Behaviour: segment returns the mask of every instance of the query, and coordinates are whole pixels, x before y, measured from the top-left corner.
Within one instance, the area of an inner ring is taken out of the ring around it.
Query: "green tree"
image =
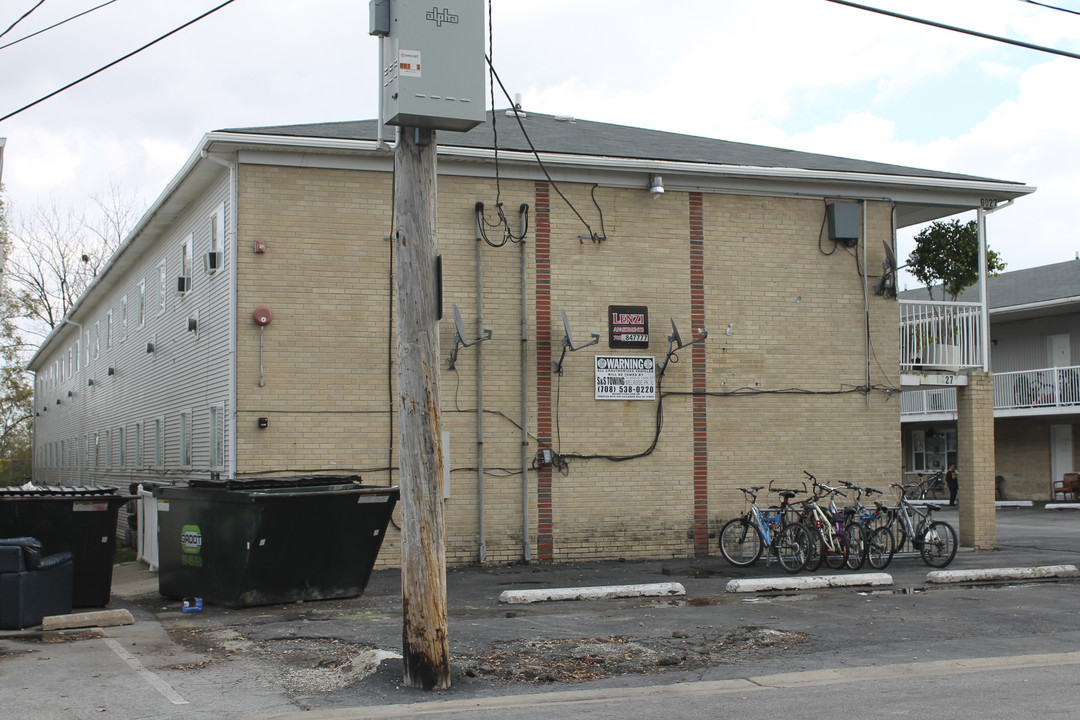
[[[915,236],[916,246],[908,259],[908,269],[927,289],[933,300],[933,285],[940,283],[943,291],[953,301],[966,288],[975,284],[979,278],[979,248],[977,222],[973,220],[963,224],[955,219],[947,222],[941,221],[934,222]],[[1007,266],[997,253],[987,247],[988,273],[992,276],[1000,273]]]
[[[11,247],[4,197],[0,193],[0,485],[21,484],[25,476],[32,473],[32,460],[33,385],[26,372],[24,363],[25,349],[17,320],[22,314],[22,303],[18,294],[9,286],[7,270]]]

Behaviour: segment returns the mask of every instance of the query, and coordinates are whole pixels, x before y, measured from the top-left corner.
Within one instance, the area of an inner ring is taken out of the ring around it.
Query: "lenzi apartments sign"
[[[597,355],[595,359],[595,400],[655,400],[656,381],[654,357],[637,357]]]

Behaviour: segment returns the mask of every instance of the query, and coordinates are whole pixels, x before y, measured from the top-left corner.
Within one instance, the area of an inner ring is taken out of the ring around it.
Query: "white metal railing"
[[[1080,412],[1080,385],[1080,366],[1063,367],[998,373],[994,373],[994,410],[1029,410],[1065,408]],[[938,388],[934,389],[905,391],[901,393],[901,416],[956,413],[956,392],[954,388]]]
[[[953,371],[981,367],[981,304],[975,303],[900,300],[900,370],[944,369]]]
[[[994,375],[994,401],[995,409],[1046,408],[1080,405],[1080,366],[1063,367],[1000,373]]]
[[[956,414],[956,392],[954,388],[939,388],[926,390],[910,391],[905,390],[901,394],[901,415],[943,414],[945,413]]]

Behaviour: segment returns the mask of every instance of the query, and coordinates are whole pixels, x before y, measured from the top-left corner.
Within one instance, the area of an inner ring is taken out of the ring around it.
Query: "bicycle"
[[[900,491],[899,506],[888,508],[887,526],[892,534],[896,553],[917,553],[929,567],[941,568],[946,566],[954,559],[957,549],[957,535],[955,530],[949,523],[933,519],[933,513],[941,508],[935,505],[926,505],[924,511],[911,504],[904,491],[910,489],[913,484],[901,485],[893,482],[892,486]]]
[[[819,503],[825,496],[835,494],[844,495],[839,488],[832,488],[818,482],[812,474],[804,470],[804,474],[812,481],[814,493],[810,498],[800,503],[803,508],[803,521],[815,542],[811,544],[810,557],[805,567],[812,572],[817,570],[823,562],[831,569],[840,569],[846,565],[849,554],[849,545],[847,536],[844,530],[844,517],[826,512]]]
[[[926,500],[928,495],[935,500],[939,498],[939,493],[943,495],[946,489],[943,471],[937,471],[924,479],[920,472],[918,482],[905,485],[905,490],[903,494],[910,499],[915,499]]]
[[[780,494],[781,506],[777,511],[766,514],[759,509],[756,502],[757,492],[765,488],[759,486],[748,488],[738,488],[749,502],[749,507],[746,513],[727,522],[720,531],[719,540],[721,554],[732,564],[738,567],[752,566],[766,551],[766,564],[770,564],[774,556],[785,572],[796,573],[805,568],[809,555],[811,539],[805,527],[799,524],[786,521],[788,502],[799,492],[794,490],[769,490]]]
[[[881,502],[875,502],[875,509],[868,508],[861,503],[861,495],[885,494],[871,487],[858,486],[846,480],[842,485],[854,491],[856,495],[852,507],[842,509],[846,516],[845,529],[848,535],[849,549],[847,567],[853,571],[859,570],[865,562],[877,570],[885,569],[892,560],[894,549],[893,537],[889,529],[880,524],[886,516],[887,510]]]

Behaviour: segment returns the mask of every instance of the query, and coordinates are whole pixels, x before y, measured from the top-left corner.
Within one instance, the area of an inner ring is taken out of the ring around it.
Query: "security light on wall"
[[[662,197],[665,192],[663,184],[662,176],[654,174],[655,175],[650,175],[649,181],[648,190],[654,200]]]

